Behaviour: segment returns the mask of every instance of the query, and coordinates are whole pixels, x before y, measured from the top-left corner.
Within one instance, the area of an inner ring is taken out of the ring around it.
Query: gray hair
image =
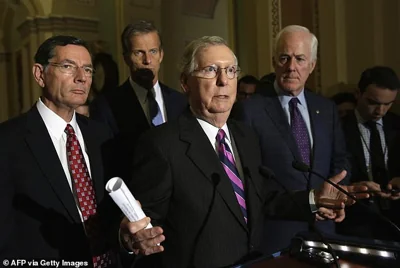
[[[188,75],[198,68],[198,63],[196,59],[197,53],[203,49],[210,46],[223,45],[228,46],[227,42],[221,37],[217,36],[204,36],[194,40],[187,45],[184,51],[183,55],[179,64],[179,69],[182,74]],[[238,63],[237,59],[234,53],[232,51],[235,61],[235,65],[239,64]]]
[[[279,42],[282,37],[282,35],[286,33],[301,32],[309,33],[311,36],[311,57],[312,61],[316,61],[317,60],[318,40],[314,34],[307,28],[299,25],[289,25],[284,28],[276,35],[273,50],[274,48],[274,55],[276,55]]]
[[[158,34],[160,45],[160,50],[162,50],[163,45],[161,35],[159,31],[155,26],[153,23],[146,21],[142,20],[135,23],[128,24],[121,35],[121,41],[123,53],[123,55],[130,54],[131,52],[131,41],[132,36],[134,36],[151,33],[154,32]]]

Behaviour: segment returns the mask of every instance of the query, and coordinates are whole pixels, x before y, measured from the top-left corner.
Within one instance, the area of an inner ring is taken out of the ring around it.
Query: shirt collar
[[[217,134],[220,128],[214,126],[208,122],[202,119],[198,118],[197,119],[202,128],[205,132],[210,141],[211,141],[215,142]],[[231,143],[231,140],[229,130],[226,123],[222,126],[221,130],[222,128],[225,132],[226,136],[226,140],[230,143]]]
[[[41,100],[40,97],[39,99],[36,106],[50,134],[58,140],[61,139],[67,125],[68,124],[69,124],[74,128],[75,132],[77,132],[77,128],[76,113],[74,112],[72,119],[70,122],[66,122],[58,115],[53,111],[46,106]]]
[[[358,110],[356,108],[355,111],[355,115],[358,123],[362,124],[364,125],[368,120],[363,119]],[[379,124],[377,125],[383,126],[383,119],[381,118],[375,122],[377,123],[375,124]]]
[[[138,98],[141,103],[146,103],[147,99],[147,89],[146,89],[135,82],[133,81],[131,77],[129,77],[129,81],[136,94]],[[161,90],[158,80],[155,85],[153,87],[153,94],[158,93],[156,92],[161,92]]]
[[[274,84],[274,88],[277,94],[282,107],[287,107],[289,102],[294,96],[287,95],[278,85],[275,79]],[[299,100],[299,104],[304,107],[306,107],[306,103],[304,91],[304,88],[303,88],[298,96],[295,97]]]

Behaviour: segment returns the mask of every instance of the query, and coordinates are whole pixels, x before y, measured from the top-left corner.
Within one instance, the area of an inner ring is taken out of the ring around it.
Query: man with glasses
[[[126,248],[137,254],[149,255],[155,253],[161,253],[140,259],[137,267],[228,267],[255,257],[259,248],[263,224],[263,216],[278,217],[287,217],[300,220],[310,220],[314,218],[311,212],[309,199],[314,200],[318,207],[322,205],[320,197],[332,198],[340,204],[342,198],[328,183],[314,194],[304,191],[291,194],[279,194],[268,189],[265,183],[268,179],[261,176],[259,172],[261,161],[258,140],[255,133],[248,127],[235,121],[227,121],[236,97],[237,77],[240,71],[236,57],[222,38],[215,36],[205,36],[191,42],[185,50],[181,63],[181,84],[187,96],[190,107],[175,121],[149,131],[142,138],[135,153],[133,173],[128,186],[141,203],[144,211],[153,221],[154,228],[145,229],[135,233],[130,229],[134,223],[128,223],[126,217],[121,224],[121,238]],[[329,217],[341,221],[344,216],[343,203],[336,210],[320,208]],[[343,173],[332,179],[337,182],[344,178]],[[294,199],[304,210],[300,209],[293,203]]]
[[[109,198],[104,189],[105,181],[113,175],[107,164],[107,158],[112,156],[107,148],[112,133],[106,126],[75,113],[76,108],[85,103],[88,96],[94,71],[90,54],[84,41],[71,36],[55,36],[48,39],[41,44],[34,57],[35,62],[32,69],[34,78],[42,90],[42,95],[29,111],[0,125],[0,214],[0,261],[4,264],[3,260],[11,261],[15,258],[26,260],[41,259],[59,261],[77,261],[82,262],[81,266],[112,267],[117,264],[110,242],[106,239],[113,217],[119,217],[108,209]]]

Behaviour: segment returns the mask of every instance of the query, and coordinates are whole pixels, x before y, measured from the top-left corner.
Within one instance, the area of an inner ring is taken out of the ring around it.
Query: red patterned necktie
[[[95,193],[85,160],[80,145],[73,128],[70,124],[67,124],[65,131],[67,135],[66,149],[69,167],[70,167],[71,178],[73,187],[86,229],[89,238],[92,242],[96,241],[98,235],[95,230],[98,228],[96,220],[97,219],[96,215],[97,205],[95,197]],[[112,256],[111,252],[105,252],[107,253],[92,257],[93,265],[95,268],[110,267],[112,263],[111,256]]]

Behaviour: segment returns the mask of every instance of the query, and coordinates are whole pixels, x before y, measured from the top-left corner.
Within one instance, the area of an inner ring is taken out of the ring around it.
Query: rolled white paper
[[[142,219],[146,217],[146,216],[138,203],[122,179],[118,177],[115,177],[110,179],[107,183],[105,188],[109,193],[109,194],[124,214],[129,220],[130,222],[134,222]],[[153,227],[150,222],[145,229],[151,228]]]

